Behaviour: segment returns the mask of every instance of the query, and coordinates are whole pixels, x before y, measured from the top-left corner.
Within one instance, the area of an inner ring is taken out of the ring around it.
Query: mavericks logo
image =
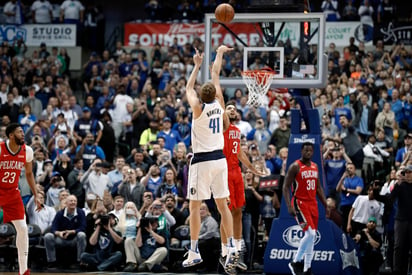
[[[300,240],[302,239],[304,235],[303,231],[299,225],[295,225],[287,228],[286,229],[282,234],[282,238],[284,242],[293,247],[298,248]],[[316,234],[314,243],[315,245],[319,243],[321,239],[321,235],[320,235],[319,231],[316,231]]]

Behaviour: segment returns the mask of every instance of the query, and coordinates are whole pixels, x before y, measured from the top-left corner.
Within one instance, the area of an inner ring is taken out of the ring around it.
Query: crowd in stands
[[[19,184],[27,213],[27,222],[40,226],[46,255],[45,264],[51,269],[62,264],[62,252],[67,248],[73,249],[78,268],[90,270],[161,271],[179,269],[184,254],[176,256],[186,243],[181,228],[186,228],[189,214],[186,188],[191,150],[191,111],[184,94],[187,79],[193,67],[192,57],[196,48],[203,50],[203,41],[194,38],[193,43],[164,46],[156,45],[150,52],[137,45],[130,52],[118,41],[115,51],[92,52],[82,69],[81,96],[75,91],[70,70],[70,57],[65,49],[54,47],[49,50],[43,44],[28,57],[23,40],[12,44],[3,41],[0,48],[0,140],[6,140],[5,129],[9,123],[19,122],[25,130],[25,140],[34,150],[33,170],[37,184],[39,200],[44,200],[43,210],[34,212],[33,200],[23,173]],[[408,234],[395,229],[394,221],[399,213],[407,220],[412,220],[405,212],[405,204],[393,205],[391,194],[397,181],[403,181],[412,170],[412,103],[411,91],[412,69],[412,50],[402,45],[385,46],[378,40],[373,50],[366,50],[364,44],[351,39],[341,52],[332,42],[328,47],[328,81],[324,88],[309,89],[314,106],[318,109],[321,122],[326,193],[328,197],[327,216],[359,243],[365,264],[378,257],[389,268],[393,267],[394,238]],[[285,174],[290,132],[289,109],[300,107],[290,95],[271,91],[264,106],[256,108],[246,104],[248,95],[245,88],[225,89],[225,101],[234,100],[238,109],[238,119],[235,123],[242,131],[242,148],[258,170],[280,176],[281,183]],[[281,190],[261,190],[258,179],[247,169],[243,169],[245,185],[244,236],[247,264],[262,263],[262,256],[251,246],[257,246],[258,232],[267,240],[273,220],[280,212]],[[219,251],[219,219],[213,202],[206,201],[199,214],[202,220],[199,250]],[[235,49],[228,57],[221,75],[239,77],[241,69],[235,57],[242,49]],[[206,263],[215,262],[216,253],[202,254]],[[293,53],[293,47],[285,43],[285,53]],[[365,270],[375,272],[374,267],[364,264]],[[204,270],[213,266],[209,264],[199,267]],[[368,241],[371,235],[376,243]]]

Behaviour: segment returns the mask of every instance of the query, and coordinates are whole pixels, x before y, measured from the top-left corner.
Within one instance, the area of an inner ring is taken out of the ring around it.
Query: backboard
[[[233,51],[225,55],[225,59],[222,65],[223,75],[220,79],[221,85],[225,87],[244,87],[240,71],[260,69],[267,66],[276,72],[276,77],[272,83],[271,88],[305,88],[325,87],[327,78],[327,58],[324,54],[324,40],[325,16],[321,13],[236,13],[232,22],[228,24],[222,24],[216,21],[214,14],[205,14],[205,62],[210,65],[214,59],[217,47],[222,44],[235,48]],[[202,70],[202,78],[204,82],[211,80],[210,70]]]

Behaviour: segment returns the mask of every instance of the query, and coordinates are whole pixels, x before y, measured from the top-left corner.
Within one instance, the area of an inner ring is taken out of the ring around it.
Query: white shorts
[[[212,194],[215,199],[224,198],[229,197],[227,164],[225,157],[217,160],[215,160],[198,162],[190,165],[188,179],[188,185],[187,198],[190,200],[205,200],[210,199]]]

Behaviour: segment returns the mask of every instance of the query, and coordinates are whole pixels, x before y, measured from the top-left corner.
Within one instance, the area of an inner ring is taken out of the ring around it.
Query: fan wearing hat
[[[92,111],[89,107],[85,106],[82,110],[82,116],[75,122],[74,129],[73,133],[75,137],[78,144],[81,143],[88,133],[92,133],[95,138],[95,143],[98,144],[102,136],[102,127],[98,120],[93,118],[92,117]]]
[[[383,262],[383,257],[380,250],[382,243],[382,237],[380,233],[376,230],[377,224],[377,220],[374,216],[370,216],[367,221],[366,227],[357,233],[354,238],[355,242],[359,244],[360,256],[361,264],[363,272],[362,274],[378,274],[380,266]]]
[[[181,141],[182,141],[182,139],[178,131],[172,129],[172,121],[170,117],[165,117],[163,120],[163,129],[158,133],[157,137],[161,137],[164,138],[165,142],[164,148],[170,151],[171,152],[173,152],[175,145]]]
[[[59,193],[65,189],[66,184],[63,178],[59,172],[53,172],[50,179],[51,187],[47,190],[46,195],[46,205],[53,207],[57,207],[60,203],[59,198]]]
[[[410,160],[412,160],[412,152],[411,154],[412,148],[412,132],[408,132],[408,133],[404,138],[404,147],[399,148],[396,153],[395,160],[395,166],[398,167],[399,167],[406,162],[407,162]]]

